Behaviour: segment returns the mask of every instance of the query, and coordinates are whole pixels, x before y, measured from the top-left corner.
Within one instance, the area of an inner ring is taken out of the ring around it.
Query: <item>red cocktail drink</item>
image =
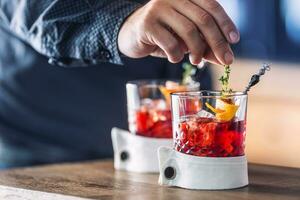
[[[187,154],[196,156],[213,157],[229,157],[242,156],[244,155],[246,127],[246,117],[247,95],[240,93],[234,93],[231,95],[223,96],[218,92],[197,92],[175,93],[172,97],[172,101],[174,145],[175,150]],[[200,110],[188,110],[187,104],[191,102],[195,104],[198,100],[202,106]]]
[[[159,105],[161,105],[165,104],[165,100],[149,100],[152,101],[147,103],[149,104],[143,105],[136,112],[136,134],[143,136],[161,138],[172,138],[172,124],[171,113],[170,109],[166,108],[160,108]]]
[[[175,149],[180,152],[188,154],[197,156],[218,157],[227,157],[240,156],[244,155],[244,145],[245,135],[246,121],[231,120],[231,121],[220,122],[214,119],[201,117],[192,116],[187,118],[178,124],[178,131],[175,136]]]

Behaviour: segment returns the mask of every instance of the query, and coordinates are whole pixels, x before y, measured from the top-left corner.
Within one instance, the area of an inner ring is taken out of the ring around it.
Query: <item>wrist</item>
[[[121,25],[120,29],[119,30],[117,41],[118,45],[118,49],[121,54],[127,56],[132,56],[129,52],[133,50],[133,47],[131,47],[132,41],[133,40],[136,38],[135,30],[137,26],[135,21],[132,19],[136,18],[134,17],[138,12],[141,8],[143,6],[139,6],[132,12],[127,16]]]

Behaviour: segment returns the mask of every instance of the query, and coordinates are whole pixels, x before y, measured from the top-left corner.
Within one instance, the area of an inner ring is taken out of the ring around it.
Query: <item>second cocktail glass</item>
[[[174,92],[185,91],[195,91],[199,90],[199,83],[196,83],[187,85],[183,85],[178,81],[152,80],[139,80],[137,81],[131,81],[126,84],[127,96],[128,119],[129,123],[129,129],[131,133],[136,134],[142,136],[158,138],[172,138],[172,127],[171,110],[170,101],[171,103],[170,93]]]

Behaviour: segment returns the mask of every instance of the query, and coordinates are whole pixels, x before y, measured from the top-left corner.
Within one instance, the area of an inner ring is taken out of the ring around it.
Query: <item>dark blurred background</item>
[[[221,0],[219,1],[236,23],[241,33],[241,41],[235,48],[237,55],[242,58],[257,58],[262,59],[293,62],[300,61],[299,53],[300,49],[300,0],[231,0]]]

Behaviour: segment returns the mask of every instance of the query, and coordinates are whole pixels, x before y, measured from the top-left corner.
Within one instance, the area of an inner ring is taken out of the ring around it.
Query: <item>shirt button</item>
[[[104,50],[100,52],[102,58],[110,59],[111,57],[110,53],[111,52],[107,51]]]
[[[57,65],[58,63],[57,59],[53,57],[51,57],[50,59],[49,57],[48,63],[52,65]]]
[[[106,55],[105,55],[108,60],[109,58],[110,60],[111,56],[109,52],[106,52]]]

